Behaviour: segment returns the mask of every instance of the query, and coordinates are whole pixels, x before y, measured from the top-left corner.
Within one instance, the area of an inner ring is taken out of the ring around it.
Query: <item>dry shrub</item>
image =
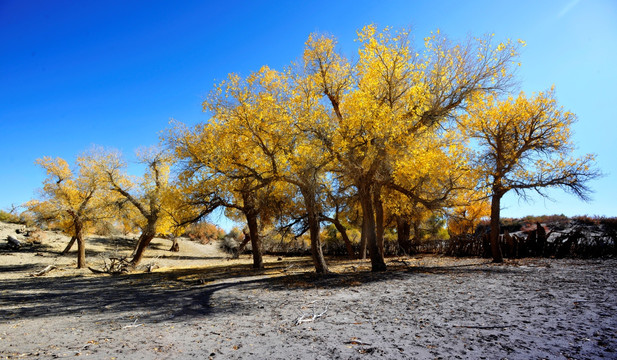
[[[572,219],[581,223],[581,224],[588,225],[599,225],[616,224],[617,222],[617,218],[609,218],[597,216],[592,216],[585,215],[581,216],[573,217]]]
[[[35,230],[29,234],[28,241],[32,242],[33,243],[42,243],[45,239],[45,234],[43,231],[36,229],[38,230]]]
[[[225,236],[222,241],[220,245],[221,249],[227,253],[229,254],[233,254],[235,255],[238,250],[240,244],[241,243],[237,241],[232,237]]]
[[[112,223],[107,221],[102,221],[104,222],[100,222],[95,225],[93,233],[100,236],[111,237],[122,235],[122,230],[121,230]]]
[[[211,241],[217,240],[221,240],[225,235],[225,231],[219,227],[213,224],[206,222],[198,222],[200,223],[191,224],[187,229],[183,235],[188,237],[192,240],[198,242],[202,244],[207,244]]]
[[[230,230],[230,232],[225,235],[222,240],[220,245],[222,250],[230,254],[236,254],[240,245],[244,239],[244,235],[241,230],[235,227]],[[249,243],[247,247],[250,248],[250,244]]]

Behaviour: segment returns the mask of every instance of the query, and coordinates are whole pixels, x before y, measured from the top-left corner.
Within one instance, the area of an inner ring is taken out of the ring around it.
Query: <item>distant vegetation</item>
[[[17,224],[25,224],[26,220],[17,215],[1,210],[0,211],[0,222],[10,223]]]

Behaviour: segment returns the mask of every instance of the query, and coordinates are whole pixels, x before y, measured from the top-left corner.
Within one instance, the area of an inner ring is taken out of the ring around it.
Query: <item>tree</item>
[[[213,113],[209,123],[196,126],[192,131],[171,134],[178,156],[187,166],[186,179],[195,176],[197,182],[207,181],[213,187],[242,200],[227,203],[231,208],[235,206],[253,219],[257,217],[255,193],[263,188],[282,189],[280,181],[295,185],[302,196],[311,232],[313,255],[318,273],[326,269],[319,243],[319,210],[325,202],[319,195],[322,185],[334,176],[355,187],[363,218],[362,235],[368,245],[373,271],[382,271],[386,268],[383,253],[384,214],[382,192],[387,188],[401,192],[413,201],[429,208],[437,206],[452,193],[456,176],[450,176],[444,181],[431,181],[424,168],[413,166],[435,160],[420,150],[440,135],[447,121],[462,111],[471,97],[477,93],[506,88],[511,75],[507,70],[516,54],[516,47],[509,42],[492,46],[490,40],[474,40],[464,44],[452,44],[438,33],[425,39],[426,50],[421,55],[413,49],[406,30],[394,31],[387,28],[380,32],[371,24],[358,33],[359,59],[354,65],[335,50],[336,42],[332,37],[311,35],[306,43],[303,60],[282,73],[265,67],[245,78],[232,74],[215,88],[203,104],[204,109]],[[414,173],[417,182],[411,183],[399,175]]]
[[[266,172],[260,159],[253,156],[263,153],[252,147],[252,133],[244,131],[248,128],[231,123],[231,120],[246,120],[240,116],[221,116],[218,122],[214,121],[189,128],[180,123],[175,123],[166,138],[180,168],[179,181],[188,200],[192,206],[204,209],[203,214],[219,206],[225,207],[229,216],[239,212],[244,216],[247,222],[253,254],[253,267],[258,269],[263,268],[262,246],[259,234],[259,224],[260,216],[271,204],[271,185],[273,178],[272,173]],[[216,107],[220,111],[228,110],[232,112],[231,106],[220,105]],[[224,101],[222,96],[210,95],[219,101]],[[230,81],[239,81],[239,78],[230,75]]]
[[[7,210],[7,211],[0,209],[0,222],[12,223],[17,224],[23,224],[27,223],[27,219],[24,217],[28,214],[24,213],[17,216],[17,210],[20,206],[12,204]]]
[[[399,252],[409,255],[414,254],[415,250],[415,245],[418,245],[421,239],[420,232],[421,225],[431,216],[431,211],[421,204],[410,199],[402,193],[395,191],[389,190],[384,193],[384,201],[389,218],[393,219],[396,224],[396,230]]]
[[[477,226],[481,223],[482,219],[490,216],[490,203],[485,199],[471,200],[466,203],[468,204],[456,206],[448,212],[448,231],[451,236],[466,234],[473,234],[476,230]]]
[[[96,165],[105,176],[105,180],[109,190],[124,199],[125,205],[134,207],[139,216],[136,221],[142,230],[131,262],[132,267],[137,266],[141,260],[145,250],[155,236],[159,233],[168,233],[172,228],[170,203],[165,200],[174,198],[169,193],[171,186],[169,179],[170,158],[163,150],[152,148],[138,152],[138,158],[146,167],[146,171],[143,177],[137,181],[132,181],[125,171],[126,165],[118,152],[110,152]]]
[[[594,166],[594,156],[589,154],[582,157],[573,157],[574,146],[571,141],[571,126],[576,119],[573,113],[565,111],[557,105],[553,88],[546,92],[541,92],[529,98],[522,92],[515,98],[511,96],[501,99],[494,93],[476,97],[468,109],[468,114],[461,117],[460,123],[464,135],[475,140],[477,168],[481,181],[481,186],[491,194],[491,211],[490,234],[491,250],[494,262],[503,262],[499,241],[500,201],[507,192],[512,190],[524,198],[529,190],[546,197],[545,188],[558,187],[572,193],[582,199],[587,201],[590,190],[587,186],[588,181],[599,176],[599,172]]]
[[[103,203],[103,178],[95,166],[102,156],[100,149],[93,149],[84,153],[77,158],[75,170],[71,170],[68,163],[64,159],[47,157],[37,159],[36,163],[44,169],[47,174],[42,191],[42,200],[33,200],[26,204],[27,208],[40,220],[53,223],[64,231],[72,236],[70,241],[63,253],[68,252],[74,243],[78,243],[77,269],[86,267],[85,244],[84,235],[95,221],[99,220],[106,215]]]
[[[323,107],[320,103],[320,96],[304,72],[294,74],[290,72],[287,77],[291,83],[289,88],[290,96],[286,104],[286,109],[291,120],[287,129],[282,160],[282,164],[277,167],[277,175],[282,180],[297,187],[302,197],[308,224],[312,257],[317,273],[328,273],[328,268],[323,253],[320,235],[321,231],[321,221],[325,219],[323,215],[325,212],[328,177],[326,171],[332,160],[331,156],[323,147],[319,139],[314,132],[325,115]],[[341,233],[349,251],[351,245],[344,229],[341,225],[336,214],[334,218],[326,218],[332,221]]]
[[[398,178],[392,176],[395,162],[402,166],[408,166],[410,155],[418,159],[415,163],[422,162],[423,153],[413,153],[406,150],[409,146],[438,131],[441,125],[461,111],[475,94],[506,87],[511,75],[508,70],[516,53],[516,46],[508,42],[492,46],[489,40],[470,41],[465,44],[452,44],[437,32],[425,40],[425,50],[421,55],[413,49],[406,30],[396,32],[387,28],[380,32],[371,24],[357,34],[360,45],[358,63],[352,64],[335,50],[336,42],[332,37],[311,35],[306,44],[303,61],[306,70],[331,111],[331,116],[320,120],[328,126],[320,126],[320,131],[314,131],[324,147],[336,161],[338,173],[347,177],[356,188],[363,215],[363,232],[366,236],[373,271],[384,271],[386,267],[380,245],[382,241],[379,229],[382,220],[379,201],[384,186],[404,191],[405,195],[427,206],[435,202],[431,194],[418,194],[413,189],[397,183]],[[439,189],[437,196],[439,200],[448,195],[450,189]],[[405,172],[422,170],[413,168]]]
[[[272,70],[265,66],[245,78],[232,74],[213,91],[202,106],[213,115],[210,123],[195,128],[193,134],[176,132],[172,137],[176,143],[177,153],[184,158],[190,157],[195,164],[202,164],[199,170],[208,172],[207,179],[222,179],[217,186],[220,194],[227,194],[224,206],[242,211],[246,216],[254,251],[259,251],[259,237],[256,224],[257,216],[273,208],[278,198],[286,198],[287,205],[292,205],[294,193],[298,192],[301,196],[310,234],[311,246],[315,268],[318,273],[328,272],[321,248],[320,229],[321,198],[319,194],[323,178],[323,170],[328,161],[320,146],[315,146],[315,138],[300,130],[304,123],[314,120],[314,107],[318,105],[319,97],[304,88],[306,81],[302,78]],[[260,254],[254,253],[254,266],[261,267]],[[288,185],[296,187],[298,191],[291,191]],[[239,193],[239,200],[229,200]],[[268,218],[262,216],[262,222]]]

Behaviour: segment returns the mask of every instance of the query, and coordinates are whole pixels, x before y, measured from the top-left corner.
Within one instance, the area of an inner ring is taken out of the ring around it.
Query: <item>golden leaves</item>
[[[461,117],[460,125],[462,133],[476,141],[480,151],[478,158],[481,164],[477,171],[484,173],[485,186],[502,189],[500,191],[533,189],[538,190],[547,186],[562,186],[566,188],[578,188],[587,174],[592,174],[590,163],[594,161],[588,156],[584,158],[571,158],[572,148],[570,127],[576,118],[574,114],[563,110],[557,103],[554,96],[554,86],[550,90],[528,97],[522,92],[515,98],[511,95],[506,98],[500,98],[495,94],[477,96],[468,108],[468,114]]]
[[[71,170],[67,161],[61,158],[44,157],[35,161],[48,173],[42,191],[43,201],[30,201],[27,205],[29,211],[33,213],[38,220],[50,222],[68,233],[74,234],[73,226],[76,216],[84,227],[90,228],[97,219],[103,216],[105,212],[101,205],[105,202],[105,177],[99,170],[97,163],[105,156],[101,148],[93,148],[81,154],[77,157],[75,170]]]

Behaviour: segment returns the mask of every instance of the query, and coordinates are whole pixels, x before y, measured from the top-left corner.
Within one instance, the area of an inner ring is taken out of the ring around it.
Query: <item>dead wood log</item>
[[[8,234],[7,239],[6,239],[11,247],[19,248],[23,245],[22,244],[19,240],[14,237]]]
[[[354,345],[369,346],[372,344],[361,341],[356,338],[352,338],[352,340],[343,342],[346,344]]]
[[[146,272],[150,273],[155,269],[159,268],[158,264],[152,263],[146,265]]]
[[[137,323],[138,318],[136,318],[134,322],[132,324],[126,325],[122,328],[133,328],[143,326],[145,325],[142,323],[137,324],[139,323]]]
[[[396,260],[392,260],[391,263],[400,263],[404,264],[407,268],[412,268],[412,266],[407,262],[403,259],[394,259]]]
[[[102,274],[108,274],[115,275],[127,273],[132,269],[130,262],[124,257],[109,257],[109,263],[104,258],[104,266],[103,270],[90,267],[88,267],[93,273]]]
[[[49,265],[42,270],[38,272],[30,274],[30,276],[42,276],[57,268],[53,265]]]

